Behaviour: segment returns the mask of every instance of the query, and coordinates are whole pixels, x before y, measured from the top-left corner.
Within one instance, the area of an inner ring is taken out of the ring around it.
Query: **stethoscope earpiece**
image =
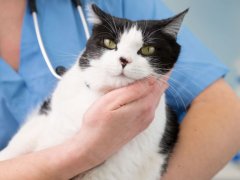
[[[42,39],[39,26],[37,12],[37,8],[36,1],[34,0],[29,0],[29,5],[31,14],[32,14],[34,25],[35,30],[37,38],[38,43],[42,54],[46,64],[47,64],[48,68],[54,77],[60,80],[63,77],[59,76],[63,74],[55,71],[60,68],[58,68],[55,70],[52,65],[45,48]],[[82,6],[80,0],[71,0],[73,4],[74,4],[78,11],[84,28],[85,34],[87,40],[89,39],[90,35],[86,19],[83,12]],[[59,66],[57,67],[61,67],[63,66]]]

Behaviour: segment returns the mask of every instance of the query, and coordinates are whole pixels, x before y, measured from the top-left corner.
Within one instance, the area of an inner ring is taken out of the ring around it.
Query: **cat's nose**
[[[131,62],[127,59],[123,57],[119,57],[121,58],[119,59],[122,66],[123,69],[128,63],[129,63]]]

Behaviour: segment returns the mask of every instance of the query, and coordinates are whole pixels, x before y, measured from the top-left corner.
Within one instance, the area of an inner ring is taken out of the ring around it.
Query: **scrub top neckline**
[[[22,60],[21,55],[21,48],[23,36],[23,31],[25,24],[26,15],[28,10],[28,2],[25,3],[24,13],[22,21],[21,31],[20,36],[20,48],[19,61],[19,65],[18,70],[14,70],[14,68],[9,65],[1,56],[0,59],[0,82],[3,81],[14,81],[23,80],[23,78],[21,74],[21,64]]]
[[[7,62],[6,63],[4,59],[0,57],[0,82],[3,81],[13,81],[20,80],[22,79],[19,73],[18,74],[19,70],[17,71],[15,71]],[[19,68],[20,70],[20,66],[19,64]]]

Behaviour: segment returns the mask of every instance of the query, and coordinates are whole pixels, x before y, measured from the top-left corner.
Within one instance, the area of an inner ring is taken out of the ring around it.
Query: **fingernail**
[[[169,84],[164,82],[163,84],[162,82],[162,88],[166,90],[167,88],[168,90]]]
[[[158,83],[161,89],[166,90],[169,86],[170,85],[166,82],[162,82],[162,81]]]
[[[155,84],[156,80],[156,78],[152,77],[151,76],[148,80],[148,84],[151,86]]]

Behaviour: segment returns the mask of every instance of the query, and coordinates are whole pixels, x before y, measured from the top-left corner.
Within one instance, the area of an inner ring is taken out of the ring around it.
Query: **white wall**
[[[231,71],[227,77],[228,82],[236,89],[240,89],[239,86],[238,79],[240,79],[240,63],[236,63],[240,60],[240,0],[164,0],[171,10],[176,13],[190,7],[190,12],[185,20],[185,24],[191,29],[193,33],[199,37],[204,43],[208,47],[226,64],[230,67],[230,71]]]

